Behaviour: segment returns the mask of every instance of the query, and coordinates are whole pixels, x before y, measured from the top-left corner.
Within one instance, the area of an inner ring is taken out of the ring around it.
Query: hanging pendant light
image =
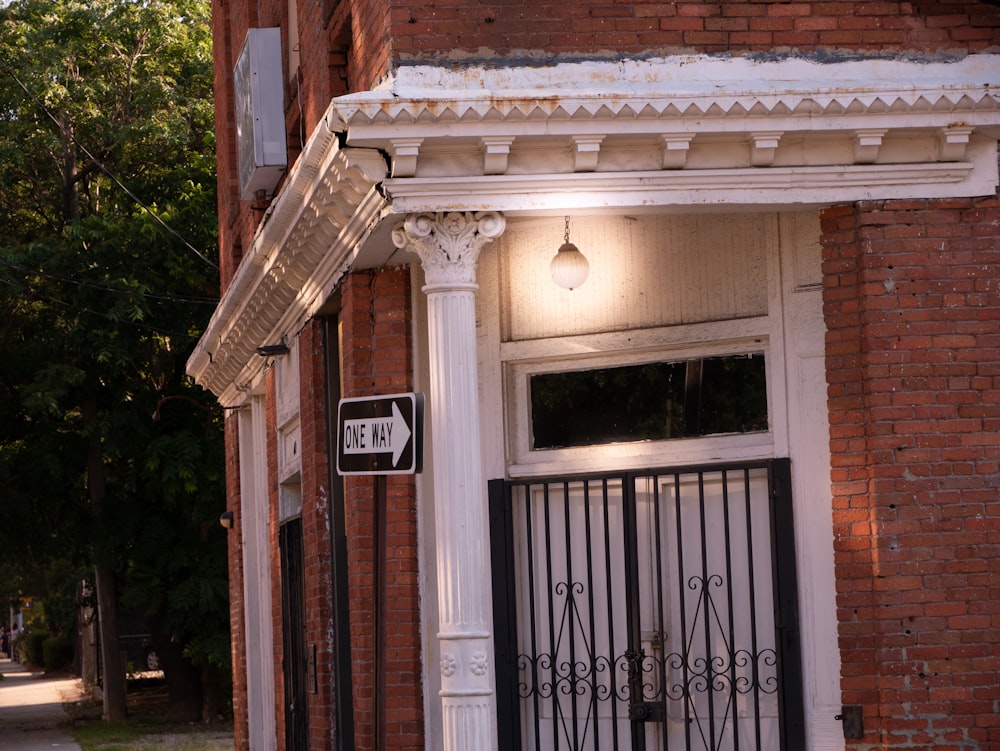
[[[565,225],[564,242],[552,259],[550,265],[551,279],[559,286],[569,290],[574,290],[585,282],[589,273],[589,263],[586,258],[578,248],[570,242],[569,216],[565,216]]]

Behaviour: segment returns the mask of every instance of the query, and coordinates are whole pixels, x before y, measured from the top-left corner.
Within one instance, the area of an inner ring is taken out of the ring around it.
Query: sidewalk
[[[0,685],[0,751],[38,751],[53,749],[61,751],[80,751],[80,747],[73,739],[67,726],[68,716],[63,707],[63,701],[74,701],[80,696],[81,686],[79,679],[62,677],[55,678],[47,677],[40,673],[31,673],[18,664],[7,659],[0,659],[0,673],[4,673]]]

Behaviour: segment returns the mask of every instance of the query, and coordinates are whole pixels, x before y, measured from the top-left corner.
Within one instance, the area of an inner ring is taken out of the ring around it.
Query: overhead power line
[[[71,310],[76,313],[92,315],[115,323],[119,325],[124,325],[165,336],[187,337],[191,333],[168,329],[124,318],[116,317],[105,312],[95,310],[33,290],[29,293],[32,300],[48,302]],[[19,290],[18,286],[12,281],[0,278],[0,284]]]
[[[60,276],[12,263],[0,257],[0,263],[12,270],[27,275],[34,275],[65,284],[87,287],[116,294],[137,295],[147,299],[194,304],[217,305],[219,301],[218,298],[161,294],[153,292],[136,292],[135,290],[118,288],[81,279],[74,279]]]

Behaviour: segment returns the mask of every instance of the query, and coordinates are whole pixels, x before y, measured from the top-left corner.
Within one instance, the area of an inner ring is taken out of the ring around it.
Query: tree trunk
[[[202,719],[202,682],[200,672],[183,655],[183,646],[171,639],[154,622],[151,623],[153,643],[167,685],[169,711],[172,717],[188,722],[194,722]]]
[[[127,717],[126,684],[125,668],[119,646],[118,631],[117,594],[113,569],[106,563],[106,553],[96,544],[95,584],[98,607],[98,626],[101,649],[103,689],[103,719],[107,722],[121,722]],[[95,396],[85,398],[82,411],[88,438],[87,461],[87,476],[91,507],[91,512],[95,519],[99,534],[102,524],[102,509],[105,497],[106,483],[101,436],[97,416],[97,402]]]
[[[207,666],[201,668],[200,674],[202,695],[201,718],[202,724],[207,725],[215,723],[219,716],[220,712],[219,689],[218,682],[215,678],[213,669]]]
[[[122,657],[118,635],[117,594],[113,571],[108,566],[99,564],[95,568],[96,590],[97,594],[99,635],[101,647],[103,691],[103,719],[107,722],[121,722],[127,717],[126,683],[125,666]]]
[[[63,218],[66,223],[78,219],[80,214],[79,187],[77,175],[76,148],[72,128],[68,116],[65,112],[60,118],[60,132],[63,148],[63,162],[62,166],[63,178]]]

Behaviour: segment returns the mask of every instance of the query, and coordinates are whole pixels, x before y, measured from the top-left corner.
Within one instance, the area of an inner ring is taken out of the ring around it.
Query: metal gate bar
[[[689,751],[733,751],[796,748],[803,734],[789,471],[787,459],[775,461],[600,475],[492,482],[489,489],[494,578],[500,747],[516,751],[685,749]]]

